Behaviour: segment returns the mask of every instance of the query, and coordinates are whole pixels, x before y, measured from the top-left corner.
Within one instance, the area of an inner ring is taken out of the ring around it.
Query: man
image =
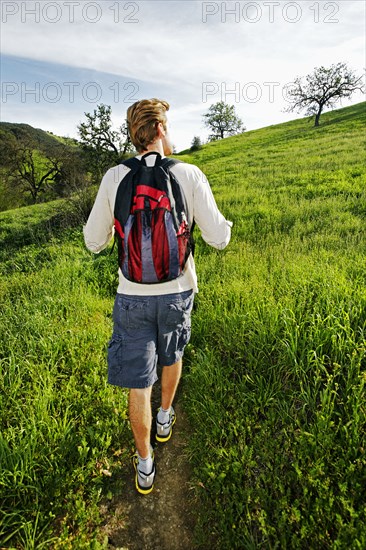
[[[119,268],[119,284],[113,310],[114,329],[108,348],[108,383],[129,389],[129,417],[137,451],[134,459],[136,488],[142,495],[152,492],[155,475],[155,463],[150,440],[152,416],[151,407],[151,389],[157,379],[156,368],[158,363],[162,367],[161,392],[161,402],[156,421],[156,439],[162,443],[170,439],[176,418],[172,404],[181,375],[183,354],[190,337],[190,317],[195,294],[198,290],[194,261],[190,254],[183,272],[177,279],[155,284],[140,284],[126,279]],[[206,242],[217,249],[222,249],[229,243],[232,223],[226,220],[218,209],[206,177],[198,167],[182,162],[170,168],[183,189],[187,201],[189,226],[194,220]],[[138,152],[137,159],[148,153],[159,153],[162,158],[172,154],[173,149],[169,134],[166,112],[170,109],[166,101],[155,99],[137,101],[127,109],[127,122],[132,142]],[[94,205],[84,229],[85,244],[93,253],[98,253],[108,245],[114,234],[114,205],[119,184],[130,169],[122,164],[108,170],[102,180]],[[147,165],[154,166],[156,154],[149,154],[146,158]]]

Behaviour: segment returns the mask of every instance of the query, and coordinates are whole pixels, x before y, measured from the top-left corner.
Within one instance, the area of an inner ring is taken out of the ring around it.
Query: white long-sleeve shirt
[[[195,220],[204,240],[210,245],[218,249],[226,247],[230,240],[232,222],[226,220],[218,209],[207,178],[199,168],[194,165],[183,162],[173,165],[170,169],[181,185],[186,198],[190,224]],[[98,253],[107,247],[114,234],[114,207],[117,190],[120,182],[130,169],[122,164],[108,170],[102,179],[95,202],[86,224],[83,228],[85,243],[87,248],[94,253]],[[143,284],[131,282],[124,277],[120,269],[118,269],[119,278],[118,293],[133,295],[157,295],[181,292],[192,289],[198,293],[197,278],[193,256],[191,254],[188,259],[182,275],[175,280],[154,284]],[[155,165],[156,155],[149,155],[146,159],[147,165]],[[141,159],[142,155],[138,155],[136,159]]]

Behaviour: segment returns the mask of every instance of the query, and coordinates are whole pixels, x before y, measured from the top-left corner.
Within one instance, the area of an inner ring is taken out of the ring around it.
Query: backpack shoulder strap
[[[186,214],[188,214],[187,202],[185,197],[184,192],[177,178],[172,174],[170,174],[170,178],[175,184],[175,194],[173,191],[170,180],[168,183],[169,192],[172,197],[176,195],[179,206],[185,210]],[[178,159],[170,158],[166,157],[160,161],[160,166],[168,169],[176,164],[185,162]],[[190,229],[190,240],[192,255],[194,255],[195,244],[193,236],[193,232],[195,227],[195,220],[193,219]],[[175,209],[175,198],[173,198]]]
[[[160,165],[164,168],[169,168],[174,165],[180,163],[184,162],[182,161],[181,160],[172,158],[165,157],[161,160]]]
[[[136,157],[132,157],[120,163],[130,168],[127,174],[123,177],[118,186],[116,196],[114,208],[114,217],[124,224],[126,223],[130,210],[133,194],[134,187],[133,185],[134,175],[137,173],[141,166],[141,162]]]
[[[167,175],[165,180],[166,186],[170,200],[172,209],[172,213],[176,229],[178,230],[179,226],[178,214],[177,211],[181,212],[185,212],[186,216],[188,216],[187,206],[183,190],[177,178],[169,171],[170,167],[183,162],[177,159],[165,157],[159,161],[159,168],[163,168],[163,170]]]
[[[120,163],[128,167],[132,170],[139,168],[141,165],[141,161],[135,157],[131,157],[131,158],[125,160]]]

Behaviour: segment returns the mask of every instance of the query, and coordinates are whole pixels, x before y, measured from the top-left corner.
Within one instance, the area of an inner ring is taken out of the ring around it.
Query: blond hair
[[[155,98],[137,101],[127,109],[127,125],[131,141],[139,153],[146,150],[147,146],[153,142],[157,135],[157,127],[159,123],[162,123],[164,130],[167,131],[167,122],[166,111],[168,111],[170,106],[166,101]]]

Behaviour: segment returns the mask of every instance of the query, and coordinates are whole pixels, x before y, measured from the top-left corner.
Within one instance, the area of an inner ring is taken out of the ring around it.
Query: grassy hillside
[[[14,167],[14,160],[19,154],[19,150],[24,146],[33,151],[34,171],[39,180],[50,169],[48,158],[65,158],[66,153],[70,154],[78,150],[77,141],[71,138],[57,136],[49,132],[21,123],[0,122],[0,212],[35,202],[30,193],[29,185],[21,178],[17,177],[19,166],[30,171],[30,165],[24,161]],[[49,201],[61,195],[61,186],[54,185],[50,188],[45,187],[38,198],[42,198],[43,201]]]
[[[366,222],[365,103],[325,114],[321,128],[315,129],[305,119],[258,130],[208,146],[193,158],[208,175],[221,209],[234,223],[232,243],[223,253],[212,252],[206,246],[200,247],[197,260],[201,282],[194,321],[189,374],[185,377],[186,406],[197,435],[191,443],[191,454],[202,489],[201,538],[205,540],[210,532],[218,548],[363,548],[366,544],[364,487],[366,482],[364,385],[366,381],[366,291]]]
[[[192,321],[192,340],[187,350],[183,382],[184,404],[193,429],[187,456],[194,466],[192,485],[200,503],[197,513],[197,548],[364,548],[366,544],[366,420],[365,399],[366,365],[366,229],[365,103],[323,114],[320,128],[313,128],[307,118],[261,129],[204,146],[203,150],[179,158],[198,165],[207,175],[221,211],[234,223],[231,244],[222,252],[211,249],[197,235],[196,260],[200,288]],[[0,347],[0,462],[1,517],[0,545],[22,548],[107,548],[97,531],[102,518],[99,504],[124,491],[120,470],[130,467],[127,457],[133,446],[126,416],[126,393],[107,386],[105,351],[112,327],[111,313],[117,284],[116,257],[107,251],[94,257],[85,250],[80,227],[68,228],[52,222],[63,207],[63,201],[1,213]]]
[[[38,128],[35,128],[28,124],[20,123],[0,122],[0,131],[8,132],[12,134],[20,141],[25,140],[30,138],[41,147],[43,151],[53,150],[60,143],[71,146],[75,146],[75,141],[71,138],[61,137]]]

